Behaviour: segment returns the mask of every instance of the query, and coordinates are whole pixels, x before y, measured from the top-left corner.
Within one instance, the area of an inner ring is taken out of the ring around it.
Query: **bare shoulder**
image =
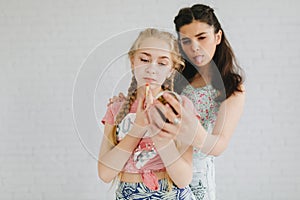
[[[242,91],[237,91],[234,93],[223,102],[222,104],[228,104],[226,105],[230,104],[229,105],[231,104],[236,106],[240,105],[243,106],[244,104],[245,99],[246,95],[246,91],[244,85],[240,85],[239,89]]]
[[[245,93],[246,92],[245,87],[242,83],[239,87],[239,89],[243,92],[241,93]]]
[[[244,99],[246,94],[246,90],[244,85],[242,83],[239,87],[239,89],[242,91],[237,91],[232,94],[228,99]]]

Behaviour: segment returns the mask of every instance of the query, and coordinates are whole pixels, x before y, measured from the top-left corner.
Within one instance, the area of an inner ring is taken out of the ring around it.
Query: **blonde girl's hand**
[[[146,97],[146,106],[145,104],[146,110],[150,108],[149,107],[153,104],[154,98],[151,90],[149,89],[148,88],[148,92],[146,88],[145,99]]]
[[[151,108],[148,112],[148,116],[150,121],[150,126],[151,130],[155,130],[159,137],[163,138],[174,139],[179,140],[186,144],[192,144],[194,138],[197,132],[199,124],[199,120],[196,116],[192,102],[186,97],[182,97],[182,104],[179,103],[172,95],[165,93],[163,97],[167,100],[168,104],[164,105],[161,102],[157,101],[154,102],[155,109]],[[162,117],[160,116],[159,112],[161,112],[170,123],[166,123]],[[178,114],[176,115],[173,111],[171,107],[173,107]]]
[[[147,113],[148,108],[153,104],[153,100],[154,98],[151,90],[148,90],[142,97],[138,99],[138,105],[136,114],[136,118],[135,123],[139,125],[145,127],[143,126],[149,125],[149,121]]]
[[[142,128],[143,128],[148,124],[148,120],[144,106],[145,102],[145,96],[143,96],[137,99],[138,103],[136,113],[136,117],[134,123],[136,125]]]
[[[127,98],[125,96],[121,91],[118,96],[114,96],[111,98],[109,98],[109,102],[108,102],[107,106],[109,106],[114,103],[117,102],[121,102],[125,100]]]

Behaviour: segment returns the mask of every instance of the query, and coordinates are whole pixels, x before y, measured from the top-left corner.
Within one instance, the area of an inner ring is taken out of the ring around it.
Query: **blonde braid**
[[[120,124],[124,117],[129,113],[131,106],[136,99],[137,89],[137,82],[135,76],[133,75],[130,87],[129,87],[127,96],[124,103],[119,111],[115,121],[115,125],[116,125]]]
[[[112,133],[109,137],[109,140],[115,145],[119,144],[118,143],[117,138],[117,125],[121,123],[121,122],[128,113],[129,113],[131,106],[136,99],[137,93],[137,82],[135,77],[134,74],[133,74],[130,86],[128,89],[128,93],[126,99],[116,117],[114,129]],[[118,175],[114,180],[114,182],[116,182],[116,178],[118,177],[120,181],[122,177],[122,175],[120,172]]]

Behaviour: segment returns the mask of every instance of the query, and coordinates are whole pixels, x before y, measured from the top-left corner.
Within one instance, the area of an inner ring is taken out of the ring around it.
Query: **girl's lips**
[[[144,80],[148,83],[155,82],[155,79],[149,78],[144,78]]]
[[[202,63],[204,55],[203,57],[203,55],[199,55],[194,57],[193,58],[196,63]]]

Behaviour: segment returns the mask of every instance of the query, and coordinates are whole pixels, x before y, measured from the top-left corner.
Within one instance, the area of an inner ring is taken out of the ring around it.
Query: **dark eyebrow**
[[[200,33],[194,36],[197,37],[198,37],[202,35],[207,33],[208,32],[204,32]]]
[[[203,32],[196,34],[195,37],[199,37],[207,33],[208,32]],[[185,40],[190,39],[189,37],[182,37],[181,40]]]

